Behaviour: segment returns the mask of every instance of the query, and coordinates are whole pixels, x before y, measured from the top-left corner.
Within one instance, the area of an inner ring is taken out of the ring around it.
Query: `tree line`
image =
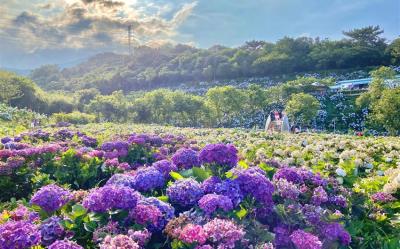
[[[34,70],[30,77],[46,90],[55,90],[74,91],[78,89],[95,88],[103,94],[110,94],[115,91],[120,90],[126,92],[177,86],[183,82],[194,82],[255,77],[291,75],[304,72],[313,72],[327,70],[349,70],[386,65],[400,65],[400,38],[396,39],[390,42],[382,37],[383,31],[379,26],[370,26],[343,32],[344,38],[340,40],[334,40],[304,37],[295,38],[285,37],[274,43],[263,41],[250,41],[237,48],[231,48],[218,45],[205,49],[201,49],[185,45],[170,45],[154,48],[144,46],[136,48],[132,56],[109,53],[100,54],[79,65],[69,68],[61,69],[54,65],[46,65]]]

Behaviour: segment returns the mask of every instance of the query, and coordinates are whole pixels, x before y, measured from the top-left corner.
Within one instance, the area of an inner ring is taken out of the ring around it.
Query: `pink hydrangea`
[[[191,224],[187,224],[180,233],[179,238],[182,241],[186,243],[192,244],[193,243],[197,243],[201,245],[205,243],[207,239],[207,236],[202,226],[198,225]]]

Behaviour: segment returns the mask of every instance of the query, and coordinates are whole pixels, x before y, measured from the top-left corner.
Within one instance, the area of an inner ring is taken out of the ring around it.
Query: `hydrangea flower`
[[[189,169],[196,166],[199,166],[200,164],[197,152],[191,149],[183,148],[181,148],[173,155],[171,159],[174,164],[180,169]]]
[[[207,235],[208,239],[219,246],[218,248],[235,248],[236,243],[244,238],[245,233],[243,229],[237,225],[232,221],[223,219],[215,218],[204,225],[204,230]]]
[[[157,225],[158,222],[162,215],[161,211],[155,206],[151,205],[138,204],[134,209],[133,208],[129,214],[129,216],[137,223],[143,225],[152,224]]]
[[[40,233],[36,226],[26,221],[9,221],[0,225],[0,249],[24,249],[29,248],[32,246],[39,245],[41,238]]]
[[[60,240],[56,241],[47,248],[49,249],[84,249],[83,247],[72,241],[68,240]]]
[[[294,183],[288,181],[284,178],[280,178],[279,180],[275,182],[275,184],[277,191],[282,198],[287,198],[293,200],[297,200],[300,193],[300,191]]]
[[[205,243],[207,239],[207,235],[203,229],[203,227],[199,225],[191,224],[187,224],[182,230],[180,233],[179,238],[182,241],[189,244],[197,243],[200,244],[200,245]]]
[[[267,178],[264,174],[260,173],[258,169],[250,168],[246,170],[233,170],[234,173],[237,177],[233,180],[238,183],[242,192],[246,195],[249,195],[253,197],[258,201],[264,205],[272,207],[273,203],[272,197],[274,190],[274,186]]]
[[[115,174],[107,181],[106,185],[110,185],[123,186],[127,187],[134,188],[134,182],[135,184],[134,178],[132,175],[126,174]]]
[[[301,175],[297,172],[296,168],[288,167],[282,167],[284,168],[280,168],[275,174],[274,173],[273,180],[276,181],[282,178],[283,178],[290,182],[297,184],[303,183],[303,179]]]
[[[15,221],[19,221],[23,220],[27,221],[32,222],[39,220],[39,215],[37,212],[31,211],[26,207],[20,204],[16,209],[9,213],[9,218]]]
[[[65,232],[64,228],[60,225],[61,218],[60,218],[56,216],[52,216],[44,221],[40,226],[39,228],[41,233],[41,236],[42,244],[47,246],[59,239],[63,239],[64,235],[65,237]]]
[[[314,235],[310,233],[306,232],[302,230],[296,230],[290,235],[290,239],[297,249],[321,249],[322,247],[322,243],[317,236]]]
[[[396,200],[396,198],[391,195],[391,194],[383,192],[379,192],[372,195],[371,196],[371,200],[374,202],[378,202],[385,203],[390,202]]]
[[[212,194],[207,194],[202,197],[198,202],[199,207],[207,214],[210,215],[216,211],[217,209],[221,209],[227,212],[233,209],[233,205],[231,199],[227,197],[222,195]]]
[[[108,236],[107,236],[100,245],[100,249],[117,249],[121,248],[126,249],[140,249],[140,247],[138,243],[133,240],[133,239],[126,235],[121,235],[121,234],[114,237]]]
[[[322,232],[325,238],[330,241],[338,241],[343,245],[349,245],[351,241],[351,237],[350,235],[343,227],[340,223],[332,223],[328,224],[325,224],[323,227]]]
[[[50,184],[43,187],[38,190],[33,196],[30,201],[30,203],[41,207],[45,211],[50,213],[55,211],[59,209],[67,203],[72,199],[72,195],[69,191],[62,188],[54,184]]]
[[[193,179],[182,179],[178,180],[168,187],[166,192],[169,199],[172,204],[177,205],[183,207],[190,207],[196,204],[201,197],[202,197],[204,193],[199,183]]]
[[[138,169],[135,173],[133,177],[133,185],[136,190],[146,192],[154,189],[161,188],[165,185],[165,180],[163,174],[159,171],[153,167],[143,167]]]
[[[315,188],[313,192],[312,199],[312,203],[315,205],[321,205],[323,203],[328,202],[329,198],[328,199],[328,195],[322,186],[318,186],[320,187]]]
[[[93,190],[87,195],[83,201],[83,206],[90,211],[97,212],[105,212],[112,209],[124,209],[129,210],[135,207],[140,196],[137,192],[132,189],[128,187],[111,185],[106,185],[106,186]]]
[[[161,213],[163,215],[161,216],[156,224],[150,224],[148,225],[148,229],[155,232],[163,230],[168,221],[175,217],[175,210],[171,205],[171,204],[164,202],[154,197],[151,197],[147,198],[142,198],[139,203],[156,206]]]
[[[154,162],[152,166],[156,169],[162,173],[165,179],[169,179],[170,177],[170,172],[178,170],[175,164],[171,162],[168,160],[161,160],[161,161]]]
[[[237,153],[238,153],[237,149],[232,145],[229,144],[227,145],[221,143],[219,144],[209,144],[204,147],[200,152],[199,155],[199,159],[202,164],[214,164],[222,166],[227,166],[231,168],[237,165],[238,159]]]
[[[128,230],[128,236],[133,239],[133,240],[139,244],[139,246],[144,247],[150,239],[152,235],[147,229],[143,229],[145,230],[133,231],[135,230]]]

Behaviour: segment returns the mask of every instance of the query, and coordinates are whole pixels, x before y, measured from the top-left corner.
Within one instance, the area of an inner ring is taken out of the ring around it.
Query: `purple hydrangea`
[[[134,178],[132,175],[126,174],[115,174],[107,181],[106,185],[110,185],[123,186],[127,187],[134,188],[134,182],[135,184]]]
[[[90,137],[86,135],[83,135],[81,138],[82,143],[86,146],[89,147],[93,147],[97,146],[97,142],[98,143],[96,138]]]
[[[218,245],[218,248],[235,248],[235,244],[240,241],[244,238],[245,232],[242,228],[230,220],[215,218],[204,225],[204,230],[209,240]]]
[[[163,230],[168,221],[175,217],[175,210],[171,205],[171,204],[164,202],[154,197],[150,197],[148,198],[144,198],[140,200],[140,203],[144,203],[144,204],[156,206],[160,211],[162,215],[163,216],[159,218],[157,224],[150,224],[147,228],[151,230],[149,231],[159,231]]]
[[[320,187],[315,188],[313,192],[312,199],[312,203],[315,205],[321,205],[323,203],[327,202],[329,200],[328,195],[322,186],[318,186]]]
[[[58,240],[49,246],[48,249],[84,249],[83,247],[72,241],[68,240]]]
[[[342,207],[347,207],[348,203],[347,205],[347,198],[342,195],[333,195],[335,196],[330,196],[329,198],[329,202],[335,205]]]
[[[163,216],[161,212],[156,206],[152,205],[138,204],[134,209],[133,208],[129,214],[129,217],[135,221],[137,223],[141,225],[147,225],[152,224],[156,226],[161,217]]]
[[[43,187],[38,190],[31,199],[30,203],[41,207],[45,211],[50,213],[55,211],[59,209],[67,203],[72,199],[72,195],[69,191],[62,188],[54,184],[50,184]]]
[[[12,141],[13,140],[9,137],[3,137],[2,139],[1,137],[1,142],[2,144],[6,144]]]
[[[314,235],[310,233],[306,232],[302,230],[296,230],[290,235],[290,239],[297,249],[321,249],[322,247],[322,243],[317,236]]]
[[[10,218],[15,221],[19,221],[23,220],[27,221],[32,222],[39,220],[39,215],[37,212],[31,211],[26,207],[21,204],[16,208],[16,209],[9,213]]]
[[[301,175],[297,172],[296,168],[290,167],[282,167],[284,168],[280,168],[275,174],[274,173],[273,180],[278,180],[282,178],[283,178],[290,182],[297,184],[303,183],[303,179]]]
[[[289,239],[288,239],[290,235],[290,231],[287,227],[287,226],[280,224],[273,229],[275,236],[274,245],[278,248],[282,248],[280,247],[286,248],[290,243]]]
[[[322,229],[323,236],[329,241],[338,241],[343,245],[349,245],[351,241],[351,237],[350,235],[343,227],[340,223],[331,223],[329,224],[325,224]]]
[[[204,193],[199,183],[193,179],[180,179],[175,182],[170,186],[167,189],[167,196],[168,196],[171,203],[182,207],[190,207],[196,204],[201,197],[202,197]]]
[[[264,174],[260,173],[257,169],[250,168],[245,170],[239,169],[241,170],[234,170],[233,172],[237,177],[233,180],[238,183],[243,194],[252,196],[259,202],[264,205],[272,207],[273,203],[272,196],[274,191],[274,187],[273,185]]]
[[[221,143],[219,144],[209,144],[204,147],[200,152],[199,155],[199,159],[202,164],[214,164],[222,166],[227,166],[230,168],[235,167],[238,161],[237,149],[232,145],[229,144],[227,145]]]
[[[65,231],[61,224],[60,225],[61,218],[60,218],[56,216],[52,216],[44,221],[40,226],[41,237],[42,243],[43,245],[47,246],[59,239],[63,239],[65,235]]]
[[[173,171],[177,171],[178,170],[175,164],[167,160],[162,160],[160,161],[154,162],[152,166],[156,169],[162,173],[166,180],[170,178],[170,174],[169,173]]]
[[[390,202],[396,200],[396,198],[391,195],[391,194],[383,192],[379,192],[372,195],[371,196],[371,200],[374,202],[378,202],[385,203]]]
[[[143,230],[136,231],[132,230],[128,230],[128,236],[133,239],[133,240],[139,244],[139,246],[144,247],[150,239],[152,235],[147,229],[145,229]]]
[[[24,249],[29,248],[32,246],[39,245],[41,237],[39,231],[36,226],[26,221],[9,221],[0,225],[0,249]]]
[[[179,169],[189,169],[196,166],[199,166],[200,164],[197,152],[191,149],[184,148],[180,148],[171,158],[173,162]]]
[[[204,191],[204,193],[209,194],[213,193],[226,196],[230,198],[232,202],[235,207],[242,201],[243,197],[239,184],[237,182],[230,179],[223,180],[223,181],[219,178],[215,176],[211,176],[202,183],[202,188]]]
[[[100,249],[114,249],[118,248],[129,249],[140,249],[140,247],[138,243],[136,242],[131,238],[129,236],[120,234],[114,237],[108,236],[103,240],[102,244],[100,244]]]
[[[290,182],[283,178],[280,178],[279,180],[275,182],[275,184],[278,194],[283,198],[285,198],[293,200],[297,200],[299,195],[300,195],[300,191],[296,185],[294,183]]]
[[[154,189],[161,188],[165,185],[165,179],[162,173],[153,167],[143,167],[138,169],[135,173],[133,177],[133,185],[136,190],[146,192]]]
[[[207,194],[202,197],[198,202],[199,207],[207,214],[210,215],[216,211],[217,209],[221,209],[227,212],[233,209],[233,205],[231,199],[227,197],[222,195],[212,194]]]
[[[108,211],[112,209],[125,209],[129,210],[135,207],[137,203],[140,196],[137,192],[130,188],[123,186],[107,185],[97,189],[92,190],[89,194],[83,201],[83,206],[87,209],[94,212],[104,212]]]

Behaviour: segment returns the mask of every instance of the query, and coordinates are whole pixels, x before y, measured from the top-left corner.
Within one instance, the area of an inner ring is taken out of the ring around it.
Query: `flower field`
[[[247,248],[260,249],[287,248],[292,249],[377,248],[400,249],[400,139],[393,137],[362,137],[324,134],[272,135],[257,131],[236,129],[197,129],[154,126],[105,124],[63,127],[29,131],[10,137],[3,134],[0,147],[0,249],[46,248],[53,249],[98,248],[102,249],[171,248],[221,249],[230,248]]]

